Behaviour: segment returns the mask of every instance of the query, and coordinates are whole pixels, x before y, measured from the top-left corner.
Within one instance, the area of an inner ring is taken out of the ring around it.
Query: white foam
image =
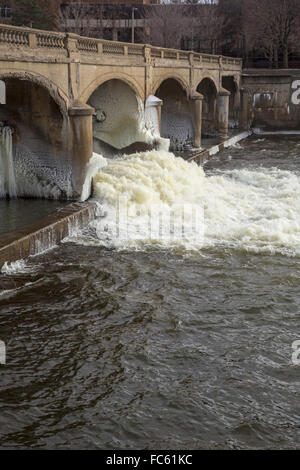
[[[95,175],[104,167],[107,165],[107,161],[103,156],[96,153],[93,153],[93,154],[86,167],[86,173],[81,195],[81,202],[85,201],[89,198],[91,194],[92,184],[92,180]]]
[[[30,269],[27,265],[25,260],[18,260],[16,261],[11,263],[5,262],[3,266],[2,265],[1,273],[8,275],[13,275],[21,273],[26,273],[30,271]]]
[[[158,115],[158,106],[161,106],[162,102],[163,101],[153,95],[149,95],[146,101],[145,106],[145,125],[151,132],[153,136],[160,136],[159,122]]]
[[[253,133],[251,131],[247,131],[237,135],[230,138],[224,142],[224,148],[226,148],[237,145],[240,141],[246,138]]]
[[[166,247],[180,247],[187,250],[215,246],[234,247],[244,250],[288,253],[294,255],[300,252],[300,177],[291,172],[274,169],[230,170],[222,173],[218,172],[212,176],[206,176],[202,168],[197,166],[194,162],[188,162],[170,153],[159,151],[153,151],[131,155],[111,162],[94,177],[94,195],[102,204],[105,217],[92,223],[93,235],[85,241],[92,245],[94,236],[96,244],[104,244],[120,248],[141,248],[147,245],[162,245]],[[204,207],[205,219],[204,223],[205,235],[204,241],[199,237],[184,239],[150,238],[146,229],[149,219],[149,208],[156,203],[163,213],[176,204],[191,204]],[[111,215],[118,204],[128,207],[131,214],[129,221],[129,237],[122,240],[116,236],[117,230],[109,230],[114,222]],[[137,226],[143,236],[135,237]],[[104,229],[104,219],[108,230]]]
[[[209,155],[212,156],[217,154],[220,150],[219,145],[218,145],[211,147],[209,150]]]

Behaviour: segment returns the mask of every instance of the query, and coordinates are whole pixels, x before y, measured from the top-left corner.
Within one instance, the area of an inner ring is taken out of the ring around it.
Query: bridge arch
[[[94,92],[102,85],[106,82],[113,80],[118,80],[123,82],[127,84],[143,102],[145,98],[144,87],[140,85],[138,81],[131,75],[120,71],[111,72],[105,73],[100,75],[91,82],[81,94],[80,99],[81,103],[87,103]]]
[[[196,90],[198,89],[200,85],[204,80],[208,80],[214,87],[215,88],[215,92],[218,93],[220,87],[218,82],[217,82],[215,77],[210,73],[208,72],[203,72],[205,73],[201,73],[201,77],[196,82]]]
[[[188,83],[181,77],[177,75],[171,73],[166,73],[158,78],[154,84],[152,88],[153,88],[153,93],[151,94],[155,95],[162,84],[164,82],[167,80],[172,80],[177,82],[185,92],[187,97],[189,97],[190,93],[190,87]]]
[[[205,136],[209,136],[217,134],[216,125],[216,107],[217,103],[218,89],[216,84],[214,80],[209,76],[204,76],[195,90],[203,96],[202,113],[202,134]]]
[[[107,79],[108,76],[102,77],[101,83],[98,86],[88,98],[87,104],[95,109],[93,117],[93,137],[94,151],[109,157],[113,157],[119,154],[130,153],[137,151],[149,150],[151,147],[142,124],[144,123],[144,104],[140,93],[132,83],[122,78],[116,78],[116,74],[110,74],[112,78]]]
[[[20,71],[10,71],[3,69],[0,72],[0,80],[6,81],[7,80],[14,79],[22,81],[27,81],[35,84],[47,90],[52,99],[56,102],[62,114],[66,114],[70,104],[69,99],[65,92],[62,90],[53,82],[48,78],[34,72]]]
[[[233,75],[222,75],[222,87],[230,92],[229,101],[229,123],[230,127],[238,127],[239,109],[240,101],[239,92],[239,88],[237,80]]]
[[[173,77],[169,77],[157,82],[160,83],[157,89],[155,89],[155,94],[163,103],[161,115],[161,133],[162,137],[170,139],[170,149],[176,151],[182,151],[188,145],[192,146],[194,141],[195,134],[193,117],[192,106],[186,85],[180,80]]]
[[[69,153],[68,112],[69,101],[63,92],[52,82],[41,75],[25,72],[0,70],[0,79],[5,82],[6,94],[5,104],[0,107],[0,121],[12,130],[12,165],[14,169],[17,188],[16,195],[26,197],[65,198],[72,197],[71,176],[71,168],[72,164]]]

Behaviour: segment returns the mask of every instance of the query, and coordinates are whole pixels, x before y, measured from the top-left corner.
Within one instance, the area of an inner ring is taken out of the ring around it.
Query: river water
[[[8,200],[4,199],[0,199],[0,236],[19,229],[38,220],[47,215],[66,206],[67,202],[66,201],[39,199],[12,199]]]
[[[103,226],[103,220],[109,220],[109,214],[60,246],[42,255],[4,269],[0,277],[0,339],[7,344],[6,365],[0,367],[0,448],[103,449],[277,449],[300,448],[299,367],[292,364],[292,343],[300,338],[300,166],[300,137],[254,136],[234,148],[228,149],[207,164],[204,172],[167,154],[149,154],[109,164],[96,178],[94,194],[103,203],[102,216],[118,200],[134,209],[130,221],[130,230],[138,225],[140,237],[120,241],[113,233],[114,226]],[[201,202],[204,212],[204,239],[177,240],[164,237],[149,238],[135,221],[146,223],[149,204],[160,204],[163,216],[167,205],[177,204],[180,199],[193,205]]]

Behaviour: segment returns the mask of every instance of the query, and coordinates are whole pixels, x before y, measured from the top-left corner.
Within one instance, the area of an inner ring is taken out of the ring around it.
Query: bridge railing
[[[72,33],[62,33],[45,31],[28,28],[17,27],[4,24],[0,26],[0,51],[3,46],[33,49],[38,49],[49,52],[54,50],[58,51],[65,52],[66,56],[71,52],[76,52],[84,54],[98,54],[118,56],[141,57],[145,60],[157,59],[177,61],[181,61],[198,66],[229,66],[240,70],[242,67],[242,59],[215,55],[205,54],[173,49],[162,48],[149,45],[118,42],[79,36]]]

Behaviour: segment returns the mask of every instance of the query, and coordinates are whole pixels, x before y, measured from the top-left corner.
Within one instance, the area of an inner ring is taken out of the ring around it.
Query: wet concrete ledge
[[[12,262],[26,258],[31,255],[38,254],[58,244],[61,240],[70,235],[76,230],[81,228],[94,219],[97,207],[95,203],[74,203],[58,210],[43,218],[23,228],[7,234],[0,238],[0,268],[7,262]]]
[[[199,165],[203,165],[221,151],[232,146],[233,145],[243,140],[252,135],[253,131],[251,130],[249,131],[245,131],[238,134],[225,139],[220,143],[209,148],[198,152],[193,154],[187,161],[195,161]]]

